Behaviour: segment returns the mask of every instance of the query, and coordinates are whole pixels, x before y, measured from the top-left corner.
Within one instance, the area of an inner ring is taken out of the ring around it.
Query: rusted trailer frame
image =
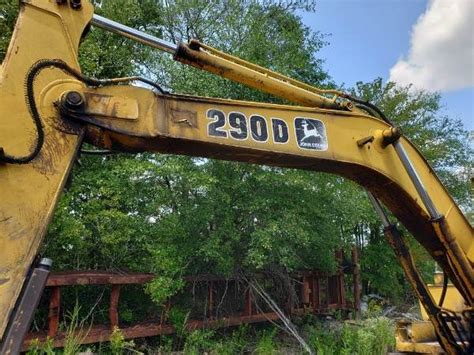
[[[61,288],[78,285],[111,285],[111,290],[109,304],[109,325],[94,325],[82,335],[78,337],[83,344],[87,344],[108,341],[115,327],[119,327],[125,338],[129,339],[171,334],[175,333],[175,328],[170,324],[166,324],[166,316],[156,322],[141,322],[132,326],[120,327],[118,308],[122,286],[129,285],[142,285],[148,283],[154,278],[154,274],[140,273],[132,273],[122,274],[100,271],[77,271],[73,272],[61,272],[51,273],[45,286],[51,289],[49,300],[48,321],[48,330],[29,333],[24,341],[23,350],[27,350],[31,341],[36,338],[41,342],[45,341],[48,337],[52,339],[54,347],[64,347],[66,333],[59,331],[61,308]],[[298,315],[310,313],[319,314],[334,310],[359,311],[360,287],[355,287],[359,281],[358,256],[357,252],[352,253],[353,296],[354,302],[346,301],[344,291],[344,272],[341,266],[334,275],[316,271],[303,271],[292,274],[292,278],[299,281],[300,289],[299,301],[296,305],[288,299],[286,312],[290,315]],[[244,309],[240,314],[223,317],[214,316],[215,302],[214,293],[222,282],[237,282],[239,278],[230,278],[226,279],[213,275],[204,274],[202,275],[188,276],[184,278],[187,283],[207,283],[206,312],[206,318],[202,320],[191,320],[186,323],[187,330],[207,328],[214,328],[235,326],[247,323],[255,323],[278,320],[277,313],[259,311],[256,300],[250,288],[246,289],[242,296],[244,300]],[[343,256],[342,252],[336,252],[336,258],[342,264]],[[327,287],[325,295],[321,286],[324,282]],[[171,299],[165,307],[170,308],[172,303]],[[264,275],[255,275],[260,280]],[[327,297],[324,303],[321,296]]]

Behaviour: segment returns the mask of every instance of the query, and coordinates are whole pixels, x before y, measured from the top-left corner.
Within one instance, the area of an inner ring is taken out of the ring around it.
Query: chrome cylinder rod
[[[106,18],[98,15],[94,14],[92,19],[91,24],[95,26],[111,32],[117,34],[121,35],[144,44],[164,51],[172,54],[176,51],[177,47],[175,44],[153,36],[143,32]]]
[[[429,214],[432,219],[437,219],[441,217],[434,204],[427,192],[422,182],[410,160],[403,146],[398,139],[393,145],[403,165],[414,185],[417,191],[420,196],[423,203],[427,209]]]
[[[367,191],[367,196],[368,194],[369,199],[372,204],[384,227],[387,228],[391,226],[391,224],[388,218],[388,217],[384,211],[380,202],[371,192]]]

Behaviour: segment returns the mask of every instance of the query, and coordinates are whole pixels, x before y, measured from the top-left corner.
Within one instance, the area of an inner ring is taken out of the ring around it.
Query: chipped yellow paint
[[[22,165],[0,164],[0,335],[3,335],[11,311],[14,306],[27,272],[36,255],[53,213],[54,208],[72,164],[82,136],[82,130],[71,130],[69,134],[63,126],[52,104],[40,107],[45,133],[45,142],[40,154],[31,163]],[[8,154],[16,156],[26,155],[34,144],[36,133],[31,117],[25,102],[25,78],[31,66],[39,60],[60,58],[74,68],[79,69],[77,54],[79,41],[85,27],[92,15],[93,7],[85,1],[80,11],[70,9],[68,5],[57,5],[55,1],[32,0],[22,3],[19,16],[7,55],[0,69],[0,146]],[[37,101],[53,103],[61,94],[61,83],[67,76],[57,69],[42,71],[35,84]],[[83,87],[79,83],[69,80],[65,84],[68,89]]]
[[[86,105],[85,112],[90,115],[95,116],[103,116],[111,118],[127,119],[134,120],[138,118],[138,104],[135,98],[124,96],[118,96],[102,95],[92,92],[85,91],[84,94],[84,100]]]

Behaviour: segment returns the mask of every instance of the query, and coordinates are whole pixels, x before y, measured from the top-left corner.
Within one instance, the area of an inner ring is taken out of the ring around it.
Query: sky
[[[474,131],[474,0],[318,0],[316,13],[300,13],[304,23],[314,30],[328,35],[327,40],[330,44],[319,52],[318,57],[325,59],[325,68],[338,85],[343,83],[348,87],[352,86],[358,81],[371,81],[378,77],[382,77],[384,81],[391,80],[403,85],[412,83],[416,88],[440,92],[444,112],[453,118],[461,119],[466,129]]]

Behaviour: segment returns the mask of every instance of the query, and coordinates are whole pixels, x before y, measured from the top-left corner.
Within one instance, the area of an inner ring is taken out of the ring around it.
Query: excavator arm
[[[387,239],[394,249],[411,284],[425,308],[443,347],[450,353],[464,352],[469,345],[452,335],[452,317],[456,318],[456,326],[466,327],[466,319],[446,311],[435,301],[420,278],[401,236],[382,210],[380,201],[400,220],[444,270],[458,291],[461,307],[469,317],[474,301],[474,240],[471,226],[419,151],[373,107],[336,91],[322,91],[226,54],[195,41],[178,47],[95,15],[89,2],[31,0],[23,3],[7,55],[0,71],[0,333],[3,337],[3,349],[13,349],[13,343],[8,343],[15,326],[15,319],[34,261],[59,197],[79,149],[83,141],[108,149],[132,152],[148,151],[197,156],[334,173],[353,180],[370,191],[370,196],[384,223]],[[116,84],[139,79],[133,78],[102,80],[90,79],[81,74],[77,59],[79,40],[90,23],[173,53],[177,60],[276,95],[301,106],[281,105],[168,94],[162,91]]]

